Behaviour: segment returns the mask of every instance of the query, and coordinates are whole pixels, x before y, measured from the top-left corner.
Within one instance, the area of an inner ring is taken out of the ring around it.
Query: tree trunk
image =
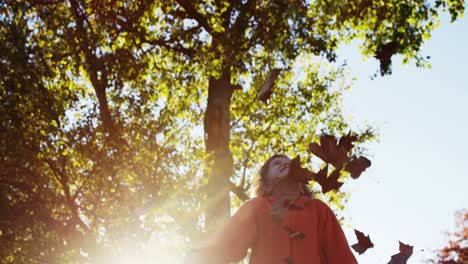
[[[211,153],[214,162],[210,171],[207,189],[206,218],[206,228],[209,233],[223,223],[230,215],[230,198],[229,194],[230,190],[229,179],[233,172],[233,159],[229,148],[230,136],[230,105],[233,92],[238,86],[232,85],[230,81],[230,72],[225,70],[220,79],[210,78],[208,90],[208,102],[204,118],[205,142],[207,153]]]
[[[78,52],[78,57],[80,52],[83,52],[85,59],[85,68],[90,77],[91,83],[96,93],[98,100],[101,119],[104,129],[110,134],[110,138],[113,140],[117,138],[114,124],[106,95],[106,89],[108,77],[106,72],[104,63],[102,59],[98,58],[95,52],[92,51],[96,49],[95,36],[91,35],[88,35],[87,30],[85,27],[85,15],[80,11],[82,7],[79,2],[75,0],[71,0],[70,3],[72,8],[71,10],[74,16],[77,27],[76,36],[79,47],[76,51]],[[87,26],[91,28],[91,25]]]

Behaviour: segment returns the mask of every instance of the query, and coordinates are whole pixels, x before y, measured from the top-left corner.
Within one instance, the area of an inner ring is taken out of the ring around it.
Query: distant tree
[[[437,257],[429,262],[436,264],[464,264],[468,263],[468,209],[463,209],[456,212],[456,227],[457,229],[454,233],[450,234],[450,238],[447,245],[440,249],[436,251]]]

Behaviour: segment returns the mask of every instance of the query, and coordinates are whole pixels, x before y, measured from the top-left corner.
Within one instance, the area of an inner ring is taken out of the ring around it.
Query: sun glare
[[[163,264],[168,263],[174,264],[183,262],[185,246],[184,240],[181,235],[174,232],[175,233],[154,234],[152,238],[148,242],[142,243],[135,242],[134,245],[128,245],[124,251],[115,256],[110,256],[105,262],[105,264],[140,264],[159,263]],[[135,251],[134,246],[144,244],[144,246]]]

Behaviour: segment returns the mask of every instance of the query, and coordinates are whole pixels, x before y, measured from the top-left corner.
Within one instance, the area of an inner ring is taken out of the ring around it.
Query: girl
[[[247,249],[252,248],[249,264],[282,264],[286,263],[303,264],[356,264],[357,260],[351,251],[342,229],[335,215],[328,205],[314,197],[306,185],[287,177],[291,159],[285,155],[275,154],[269,158],[261,168],[257,182],[256,197],[245,202],[240,208],[213,237],[198,247],[192,249],[186,259],[186,263],[194,263],[221,264],[243,260],[247,253]]]

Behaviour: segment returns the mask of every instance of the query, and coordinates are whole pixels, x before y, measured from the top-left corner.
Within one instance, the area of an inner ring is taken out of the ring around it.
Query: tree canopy
[[[350,128],[341,111],[342,93],[352,85],[346,66],[334,63],[338,46],[354,39],[361,39],[363,55],[378,58],[382,75],[391,74],[391,57],[400,53],[405,61],[424,66],[428,59],[421,53],[421,46],[437,25],[440,13],[449,12],[453,21],[463,14],[464,0],[434,1],[267,1],[254,0],[234,1],[130,1],[50,0],[20,1],[8,0],[0,4],[0,158],[0,258],[3,263],[102,263],[109,260],[107,256],[141,255],[149,245],[165,244],[164,252],[180,253],[187,239],[196,239],[207,226],[203,212],[216,192],[209,191],[210,181],[226,202],[232,191],[234,207],[249,197],[259,167],[272,153],[300,154],[314,165],[306,145],[318,139],[320,133],[345,134]],[[275,68],[283,68],[266,103],[259,102],[257,95],[268,73]],[[364,143],[376,137],[371,127],[361,127],[356,153],[364,152]],[[335,207],[343,208],[347,193],[331,192],[323,196]],[[172,244],[160,241],[166,232],[172,239],[176,233],[184,242]],[[207,148],[213,142],[214,152]]]
[[[442,248],[435,250],[436,255],[435,255],[434,259],[430,259],[428,263],[439,264],[447,264],[466,263],[468,260],[468,209],[460,209],[455,213],[456,221],[456,228],[453,233],[447,233],[448,240],[446,244]]]

